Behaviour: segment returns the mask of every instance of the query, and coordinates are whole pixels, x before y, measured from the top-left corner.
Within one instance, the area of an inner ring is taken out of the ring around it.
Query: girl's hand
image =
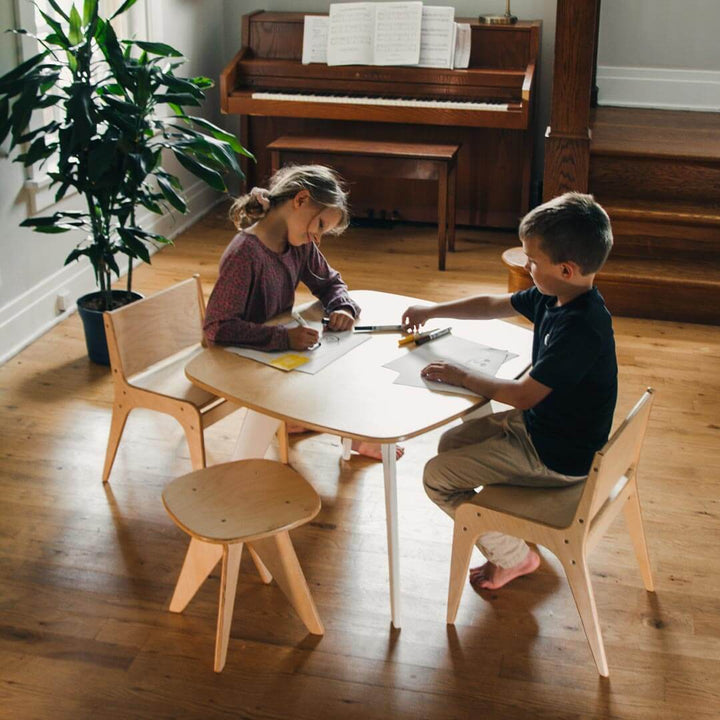
[[[349,312],[341,309],[332,312],[329,316],[329,320],[326,328],[333,331],[343,331],[352,329],[354,325],[355,319],[353,315]]]
[[[311,327],[298,326],[287,330],[288,336],[289,347],[294,350],[306,350],[318,343],[319,337],[319,332]]]
[[[454,364],[443,362],[437,362],[426,366],[421,372],[421,377],[430,381],[440,382],[451,385],[463,386],[467,375],[466,369]]]
[[[426,322],[431,317],[431,307],[423,305],[415,305],[407,308],[402,314],[402,323],[403,327],[406,331],[410,330],[414,332],[418,331]]]

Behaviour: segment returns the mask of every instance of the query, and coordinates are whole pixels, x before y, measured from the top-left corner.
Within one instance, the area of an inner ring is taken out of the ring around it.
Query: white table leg
[[[381,444],[383,463],[385,494],[386,516],[389,571],[391,614],[392,623],[395,628],[401,627],[400,595],[399,542],[398,535],[398,517],[396,471],[396,443]]]
[[[247,409],[245,416],[242,423],[236,444],[232,456],[233,460],[256,458],[264,458],[267,450],[281,421],[269,416]]]

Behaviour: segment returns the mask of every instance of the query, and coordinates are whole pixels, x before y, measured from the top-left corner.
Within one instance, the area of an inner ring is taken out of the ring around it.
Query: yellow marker
[[[406,337],[402,338],[398,341],[398,346],[402,346],[406,344],[408,344],[412,342],[415,342],[418,336],[414,334]]]
[[[310,361],[309,358],[298,354],[289,353],[281,356],[268,363],[274,367],[286,371],[290,371]]]

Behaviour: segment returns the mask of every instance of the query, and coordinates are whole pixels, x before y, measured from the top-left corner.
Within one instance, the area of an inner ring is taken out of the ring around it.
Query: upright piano
[[[528,209],[533,150],[540,21],[519,22],[514,25],[485,25],[469,19],[472,34],[470,63],[467,69],[372,66],[332,66],[301,63],[304,13],[256,11],[243,17],[241,50],[223,71],[220,82],[222,112],[241,115],[241,141],[258,159],[246,166],[249,185],[265,184],[270,173],[270,159],[266,146],[281,135],[359,138],[391,142],[418,142],[460,145],[457,182],[457,223],[475,226],[513,228]],[[437,220],[436,187],[421,180],[399,180],[352,176],[350,182],[352,211],[355,216],[430,222]]]

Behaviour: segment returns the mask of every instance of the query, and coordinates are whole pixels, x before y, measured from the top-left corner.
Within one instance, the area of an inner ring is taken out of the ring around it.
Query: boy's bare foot
[[[377,460],[382,460],[382,456],[381,445],[378,443],[370,443],[357,440],[352,440],[352,449],[359,454]],[[402,446],[396,445],[396,460],[401,458],[404,453],[404,449]]]
[[[303,433],[310,432],[310,430],[301,424],[294,422],[287,422],[286,427],[288,434],[299,434]]]
[[[469,576],[471,585],[477,590],[483,589],[490,590],[499,589],[515,578],[534,572],[540,564],[540,556],[532,550],[528,550],[528,554],[522,562],[511,568],[504,568],[488,561],[484,565],[470,569]]]

